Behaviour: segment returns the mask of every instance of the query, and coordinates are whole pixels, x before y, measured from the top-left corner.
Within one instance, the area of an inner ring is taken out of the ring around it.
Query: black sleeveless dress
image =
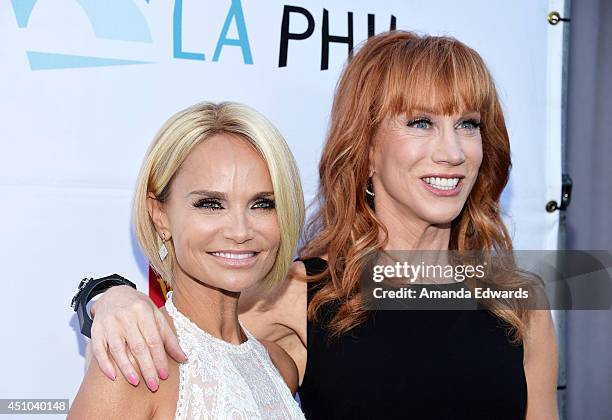
[[[321,324],[307,323],[307,361],[304,379],[298,393],[307,420],[338,419],[356,420],[363,419],[472,419],[524,419],[527,401],[527,388],[523,364],[523,345],[512,345],[508,340],[507,330],[500,319],[487,310],[388,311],[370,311],[367,321],[338,339],[330,340],[330,335]],[[303,261],[308,275],[320,274],[326,267],[326,261],[318,258]],[[314,294],[317,283],[308,283],[308,303]],[[325,308],[324,320],[334,313],[334,305]]]

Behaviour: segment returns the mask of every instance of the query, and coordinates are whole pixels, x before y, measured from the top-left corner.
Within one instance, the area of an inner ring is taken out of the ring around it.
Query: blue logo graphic
[[[151,43],[152,41],[149,25],[139,9],[132,0],[74,0],[84,11],[91,25],[96,38],[111,40]],[[148,64],[151,62],[121,59],[105,57],[72,55],[35,51],[26,51],[31,70],[41,70],[124,65],[139,64]],[[27,28],[30,16],[38,0],[12,0],[13,8],[19,28]],[[147,4],[150,0],[145,0]]]
[[[231,0],[231,4],[226,16],[213,56],[212,62],[218,61],[224,45],[241,47],[243,58],[245,64],[253,64],[253,60],[248,37],[245,20],[240,0]],[[183,4],[183,0],[175,0],[175,5],[173,17],[173,50],[175,58],[205,61],[205,55],[202,53],[186,52],[182,50],[182,34],[183,30],[182,26]],[[227,37],[232,21],[235,21],[236,28],[238,35],[237,39]]]

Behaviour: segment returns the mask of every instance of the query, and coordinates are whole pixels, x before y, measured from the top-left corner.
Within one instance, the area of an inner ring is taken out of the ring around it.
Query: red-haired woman
[[[514,300],[478,311],[367,311],[359,291],[360,275],[364,267],[364,256],[376,250],[512,250],[512,242],[500,215],[499,200],[511,167],[508,135],[494,83],[480,55],[454,38],[417,35],[397,30],[373,37],[349,60],[337,87],[331,115],[331,124],[320,162],[319,209],[310,225],[309,237],[283,286],[262,302],[256,295],[241,300],[241,319],[258,338],[275,341],[289,353],[299,368],[301,405],[308,419],[461,419],[556,419],[557,347],[552,321],[548,310],[531,311]],[[136,374],[136,364],[130,363],[129,348],[146,380],[156,380],[167,364],[164,348],[178,361],[182,356],[175,337],[148,296],[123,286],[110,289],[95,305],[92,350],[103,371],[112,371],[111,355],[124,375]],[[509,286],[521,286],[521,276],[508,278]]]

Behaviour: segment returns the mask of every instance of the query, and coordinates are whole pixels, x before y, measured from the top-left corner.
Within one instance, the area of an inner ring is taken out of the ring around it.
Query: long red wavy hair
[[[367,201],[365,192],[369,176],[368,153],[375,130],[385,117],[404,114],[416,109],[426,109],[445,115],[468,110],[480,111],[483,158],[476,182],[461,213],[451,224],[449,250],[512,250],[512,242],[501,216],[499,198],[508,180],[511,166],[509,139],[500,103],[493,80],[482,58],[471,48],[451,37],[421,36],[405,31],[393,31],[371,37],[348,62],[337,85],[328,133],[319,166],[320,182],[318,197],[318,209],[308,225],[306,243],[300,253],[302,259],[328,254],[328,267],[325,272],[308,280],[321,282],[308,307],[308,318],[315,322],[320,320],[323,307],[332,302],[337,304],[337,310],[326,325],[335,336],[345,333],[365,320],[367,312],[359,292],[360,276],[365,256],[384,247],[388,233]],[[527,310],[518,302],[508,302],[495,305],[489,309],[509,324],[516,341],[524,335],[528,319]],[[506,278],[506,286],[526,286],[525,280],[519,276]]]

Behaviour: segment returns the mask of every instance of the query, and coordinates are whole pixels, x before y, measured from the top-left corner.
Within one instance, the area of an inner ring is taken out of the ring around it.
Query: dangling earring
[[[162,261],[167,257],[168,253],[168,251],[165,245],[165,233],[162,233],[162,244],[160,245],[158,253],[161,260]]]
[[[366,202],[369,207],[373,210],[375,209],[375,205],[374,201],[375,195],[373,187],[372,176],[374,172],[375,171],[371,171],[370,175],[369,175],[365,191],[366,193]]]
[[[366,188],[366,190],[365,190],[368,195],[372,197],[375,197],[375,193],[373,191],[373,185],[372,180],[373,170],[369,176]]]

